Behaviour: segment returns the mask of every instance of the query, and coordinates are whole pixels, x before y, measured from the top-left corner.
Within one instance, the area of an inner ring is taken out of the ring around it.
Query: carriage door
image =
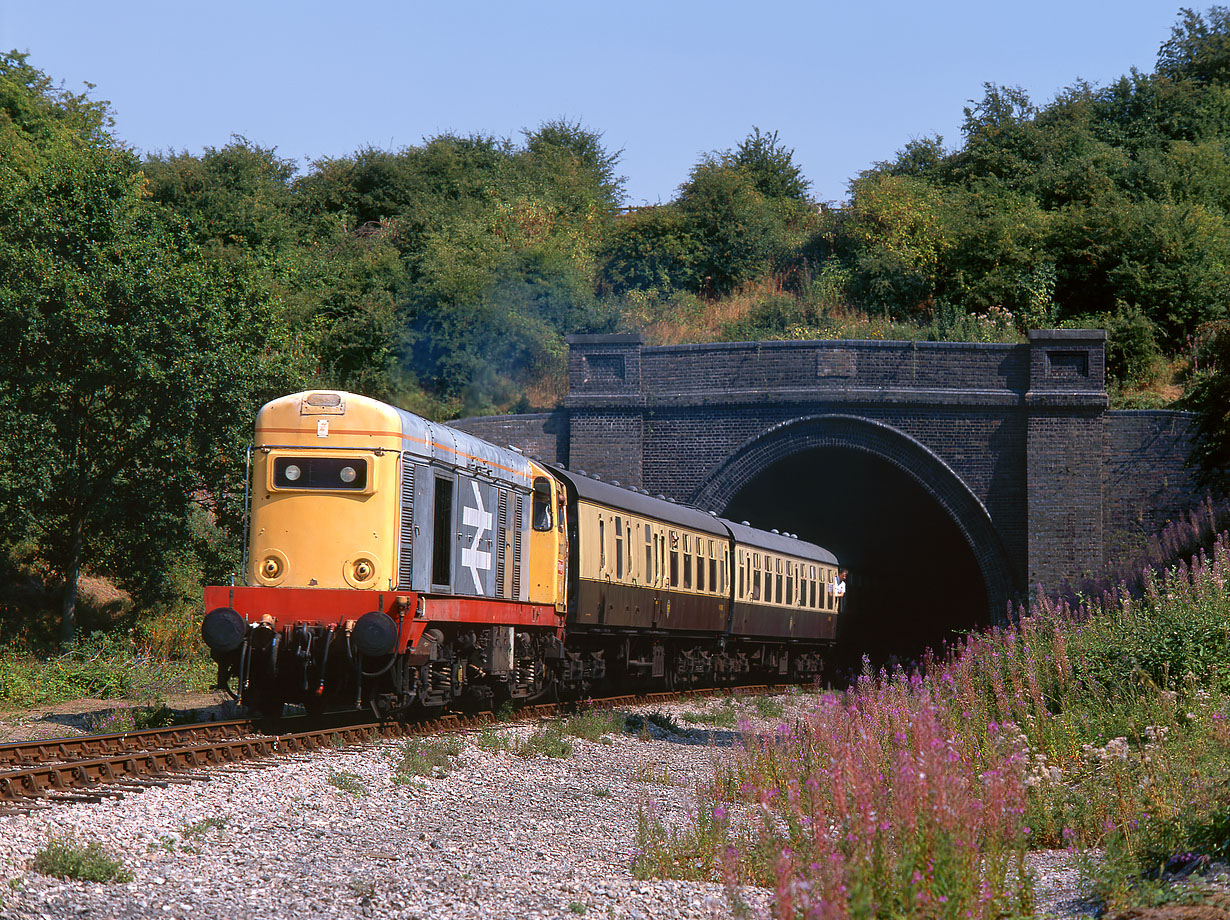
[[[454,568],[454,593],[484,597],[496,597],[496,567],[495,562],[496,516],[495,512],[498,508],[497,488],[492,484],[458,474],[456,506],[457,562]]]

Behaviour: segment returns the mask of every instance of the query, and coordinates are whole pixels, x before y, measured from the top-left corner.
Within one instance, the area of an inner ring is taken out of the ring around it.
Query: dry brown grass
[[[685,318],[666,317],[651,322],[642,330],[646,343],[653,345],[668,345],[720,341],[723,329],[729,324],[742,320],[767,297],[784,293],[782,277],[770,277],[747,283],[723,298],[702,300],[702,309],[694,316]]]

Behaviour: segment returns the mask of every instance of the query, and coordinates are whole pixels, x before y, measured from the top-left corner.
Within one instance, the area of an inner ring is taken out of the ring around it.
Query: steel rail
[[[92,800],[150,786],[210,779],[207,771],[245,763],[252,764],[284,755],[309,753],[324,747],[335,748],[366,744],[378,738],[397,738],[479,728],[502,721],[492,712],[482,712],[470,715],[450,714],[419,722],[382,722],[329,726],[279,734],[256,735],[257,725],[249,720],[188,725],[67,739],[10,743],[0,747],[0,764],[10,768],[0,770],[0,814],[37,808],[49,802]],[[618,696],[584,701],[587,708],[603,708],[673,702],[688,698],[735,694],[750,695],[775,692],[769,685],[728,688],[697,689]],[[550,718],[577,706],[576,701],[528,706],[517,710],[511,719],[519,721]],[[127,743],[128,750],[115,749]]]

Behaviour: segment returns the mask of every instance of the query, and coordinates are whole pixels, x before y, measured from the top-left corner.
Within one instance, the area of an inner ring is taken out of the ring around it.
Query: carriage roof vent
[[[665,501],[666,500],[666,496],[662,493],[658,493],[655,497],[659,500]]]
[[[771,532],[772,533],[776,535],[780,535],[780,533],[778,529],[772,529]]]
[[[745,520],[740,522],[742,526],[750,526],[750,523]]]
[[[620,487],[621,485],[620,481],[616,480],[611,480],[610,484],[617,487]]]

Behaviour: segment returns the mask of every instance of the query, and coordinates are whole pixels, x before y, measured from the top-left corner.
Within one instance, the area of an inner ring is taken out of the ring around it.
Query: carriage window
[[[599,516],[598,529],[598,535],[600,562],[600,570],[604,571],[606,569],[605,524],[603,519]]]
[[[709,559],[709,580],[710,590],[717,592],[721,590],[721,586],[718,580],[718,559]]]
[[[554,523],[552,519],[551,494],[550,482],[542,476],[535,480],[533,488],[532,525],[535,531],[543,532],[552,530]]]
[[[761,595],[761,572],[758,567],[754,567],[752,571],[752,594],[751,596],[753,600],[759,600]]]
[[[745,589],[745,575],[744,566],[740,565],[738,569],[738,595],[741,599],[744,595]]]
[[[670,587],[677,587],[679,583],[679,551],[673,548],[670,552]]]
[[[683,588],[692,588],[692,557],[691,553],[685,550],[683,557]],[[685,547],[686,545],[687,537],[685,537]]]
[[[653,569],[653,543],[654,537],[650,527],[646,524],[645,531],[645,563],[644,580],[648,583],[652,583],[655,581]]]
[[[434,486],[434,536],[432,574],[433,585],[451,585],[451,552],[454,541],[452,523],[452,503],[453,483],[450,479],[436,478]]]
[[[789,605],[793,604],[793,575],[788,575],[786,579],[785,592],[785,603]]]
[[[615,527],[614,529],[616,574],[616,579],[622,579],[624,572],[623,535],[623,522],[621,517],[616,516],[614,520]]]

